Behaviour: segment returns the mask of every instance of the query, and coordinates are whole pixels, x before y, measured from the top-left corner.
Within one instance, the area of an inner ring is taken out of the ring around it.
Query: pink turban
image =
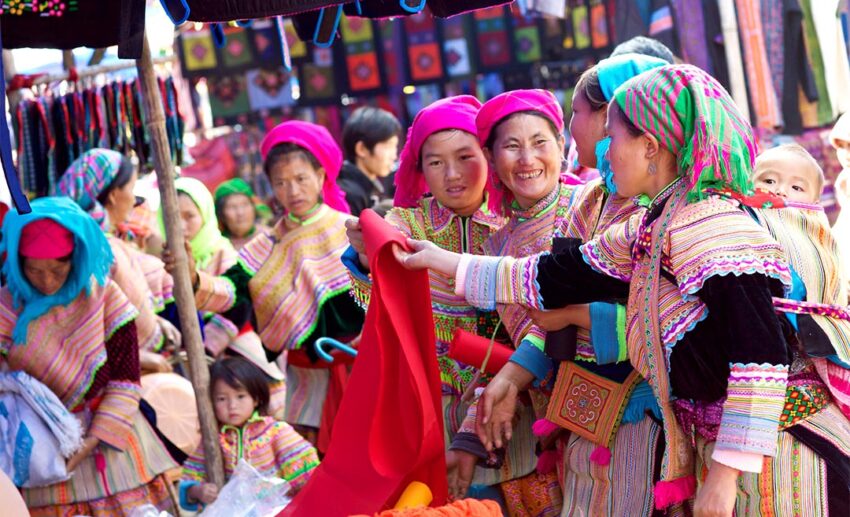
[[[282,143],[293,143],[303,148],[314,156],[325,171],[325,178],[322,193],[324,203],[340,212],[351,213],[343,192],[336,183],[342,163],[342,153],[337,143],[326,128],[309,122],[291,120],[279,124],[268,133],[261,144],[261,154],[264,160],[275,146]]]
[[[34,259],[59,259],[70,255],[74,250],[74,237],[73,233],[57,222],[48,218],[42,218],[27,224],[21,231],[20,240],[18,251],[21,256]]]
[[[429,136],[440,131],[449,130],[461,130],[478,137],[475,121],[482,104],[476,98],[469,95],[460,95],[439,100],[420,110],[408,130],[406,142],[400,156],[400,164],[395,177],[396,192],[394,198],[395,207],[413,208],[424,194],[429,191],[420,167],[420,155],[422,146]],[[491,191],[489,181],[487,187]]]
[[[509,91],[501,94],[483,104],[476,118],[476,123],[479,141],[483,147],[490,137],[493,130],[502,120],[511,115],[520,112],[532,111],[541,114],[555,125],[559,134],[563,134],[565,125],[562,106],[554,95],[549,90],[535,89]],[[489,208],[497,213],[503,213],[503,204],[505,200],[510,201],[512,195],[503,187],[494,170],[490,169],[490,182],[501,195],[491,195],[489,199]]]

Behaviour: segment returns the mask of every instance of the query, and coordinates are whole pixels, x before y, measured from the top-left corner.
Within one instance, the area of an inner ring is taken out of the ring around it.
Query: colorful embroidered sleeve
[[[290,483],[294,491],[299,491],[309,479],[313,470],[319,465],[319,461],[316,449],[290,426],[283,422],[277,422],[273,428],[272,446],[275,454],[275,462],[279,469],[279,475]]]
[[[545,341],[536,336],[531,336],[521,341],[515,352],[511,356],[509,360],[527,370],[533,374],[535,378],[535,382],[539,383],[547,378],[553,367],[553,362],[544,352]]]
[[[134,417],[138,410],[141,396],[139,382],[139,359],[135,325],[131,321],[116,331],[106,343],[107,353],[107,360],[104,366],[108,371],[109,379],[103,392],[103,397],[95,413],[89,429],[89,433],[108,445],[122,451],[127,443],[128,435],[131,431]]]
[[[591,340],[594,350],[595,357],[598,364],[608,364],[626,361],[628,357],[625,332],[626,311],[624,306],[620,304],[613,304],[601,302],[590,303],[591,331]]]
[[[762,274],[743,274],[739,276],[714,276],[706,280],[697,295],[704,301],[716,325],[721,325],[718,335],[721,348],[713,352],[721,354],[729,361],[729,372],[719,431],[715,450],[772,456],[775,452],[780,418],[785,402],[789,364],[791,359],[778,317],[773,310],[770,283],[775,281]]]
[[[362,269],[359,260],[359,255],[353,247],[349,246],[341,257],[341,261],[348,271],[351,284],[351,294],[361,308],[367,309],[371,294],[371,278],[370,274]]]
[[[206,482],[205,463],[205,454],[203,444],[202,442],[191,455],[187,458],[183,464],[181,479],[183,481]]]
[[[536,267],[539,255],[518,259],[511,257],[486,257],[463,254],[457,272],[456,293],[465,297],[468,303],[483,310],[494,310],[497,303],[510,304],[520,304],[535,308],[541,308],[541,301],[536,280]]]
[[[622,223],[610,226],[605,232],[580,247],[584,259],[594,270],[625,282],[630,281],[633,269],[632,256],[632,249],[637,236],[638,230],[643,214],[637,213]]]
[[[737,275],[757,273],[779,280],[790,291],[792,284],[791,274],[785,255],[780,246],[755,220],[729,201],[716,198],[711,198],[704,201],[687,205],[678,213],[669,231],[669,254],[671,268],[681,292],[687,296],[699,291],[709,277],[719,275]]]
[[[200,310],[219,313],[224,312],[234,307],[237,303],[239,288],[231,279],[228,275],[233,269],[241,269],[241,266],[237,265],[221,276],[213,276],[202,271],[198,272],[199,278],[198,287],[195,292],[196,307]],[[247,282],[242,288],[247,292]]]

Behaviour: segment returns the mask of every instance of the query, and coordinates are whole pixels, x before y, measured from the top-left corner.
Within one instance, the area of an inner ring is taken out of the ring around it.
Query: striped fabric
[[[772,456],[776,453],[777,423],[785,402],[785,395],[788,378],[788,365],[783,365],[731,363],[726,400],[723,405],[722,417],[716,445],[717,449],[747,452]]]
[[[94,453],[85,458],[68,481],[44,487],[23,490],[22,494],[29,508],[89,502],[94,506],[116,506],[125,499],[134,500],[134,491],[155,489],[157,476],[177,467],[150,425],[138,410],[132,418],[132,424],[125,449],[121,451],[105,445],[99,446]],[[76,515],[63,508],[54,508],[54,515]],[[103,458],[106,469],[103,474],[97,469],[98,457]],[[91,418],[86,411],[85,418]]]
[[[88,212],[105,231],[109,231],[111,227],[107,212],[98,200],[98,196],[109,187],[120,170],[123,158],[121,154],[109,149],[94,148],[84,153],[71,164],[67,170],[63,173],[58,185],[58,190],[60,194],[71,198],[84,210]]]
[[[561,516],[604,516],[651,515],[654,508],[653,485],[655,458],[662,434],[662,428],[651,419],[645,418],[638,423],[621,425],[610,448],[612,455],[609,465],[600,465],[590,460],[591,455],[598,445],[575,434],[570,434],[558,444],[563,454],[563,461],[559,473],[562,479],[564,502]]]
[[[778,98],[774,86],[767,54],[765,38],[762,23],[761,3],[750,0],[736,0],[736,4],[741,43],[744,53],[750,98],[756,119],[756,125],[763,128],[772,129],[780,124],[780,112]],[[775,6],[772,11],[780,11]]]
[[[38,319],[38,323],[29,326],[26,344],[12,346],[11,335],[17,312],[13,307],[11,296],[5,288],[0,293],[0,351],[14,368],[25,371],[47,385],[69,409],[79,404],[87,393],[97,371],[106,361],[105,343],[116,330],[136,317],[136,311],[115,283],[110,280],[102,287],[94,285],[90,297],[82,293],[68,306],[57,306]]]
[[[158,476],[149,483],[140,487],[122,492],[111,497],[59,506],[37,507],[28,507],[30,517],[54,517],[58,515],[83,515],[93,517],[126,517],[136,508],[146,505],[153,505],[159,512],[167,512],[172,515],[177,515],[178,509],[176,503],[172,497],[167,476],[163,474]]]
[[[109,381],[102,393],[102,400],[97,409],[88,431],[89,434],[118,450],[124,450],[127,445],[134,415],[138,413],[139,403],[141,396],[138,382],[120,381]]]
[[[551,250],[553,238],[561,236],[560,225],[570,211],[576,187],[572,185],[560,184],[548,195],[526,210],[512,210],[511,218],[504,227],[495,233],[484,245],[484,254],[491,256],[523,257]],[[545,340],[546,332],[534,325],[526,308],[520,305],[499,305],[498,311],[515,347],[524,339],[534,337],[541,343]]]
[[[441,248],[458,253],[482,254],[484,242],[503,224],[503,219],[489,211],[485,204],[468,219],[457,216],[453,211],[440,205],[433,196],[419,199],[417,208],[393,208],[386,216],[386,221],[402,232],[405,236],[434,243]],[[483,315],[454,292],[454,280],[430,270],[429,275],[437,352],[444,394],[461,395],[474,375],[474,369],[450,359],[447,354],[455,329],[461,329],[473,333],[480,333],[479,316],[492,318],[493,315]],[[356,275],[351,275],[353,293],[363,307],[368,306],[371,284],[362,280]]]
[[[329,385],[330,370],[323,368],[302,368],[287,364],[286,373],[287,388],[284,415],[284,420],[291,424],[319,428],[323,409]]]
[[[140,276],[136,256],[143,254],[131,247],[133,246],[112,236],[107,236],[115,259],[111,273],[111,277],[138,311],[140,315],[135,319],[140,350],[157,350],[162,346],[164,339],[162,330],[157,320],[156,312],[162,308],[157,309],[157,305],[161,299],[155,296],[146,280],[148,276]]]
[[[253,417],[239,429],[227,425],[220,433],[219,439],[225,471],[225,476],[228,480],[235,470],[240,459],[243,459],[260,472],[263,476],[283,478],[289,482],[295,490],[300,490],[309,479],[313,469],[319,464],[318,456],[314,447],[285,422],[277,421],[270,417],[258,417]],[[200,445],[192,455],[184,462],[182,480],[207,482],[203,445]]]
[[[350,289],[349,276],[341,261],[342,254],[349,245],[344,224],[348,216],[323,204],[316,215],[316,222],[287,231],[284,219],[275,226],[273,234],[266,234],[256,237],[239,252],[240,263],[255,276],[248,283],[262,341],[269,350],[278,352],[285,349],[299,349],[314,329],[324,303],[332,297],[345,293]]]
[[[776,444],[776,453],[774,457],[765,457],[761,474],[742,472],[738,479],[738,491],[734,515],[784,517],[810,515],[844,515],[847,507],[829,508],[829,499],[826,495],[828,484],[826,464],[812,449],[803,444],[788,432],[779,432]],[[825,409],[799,425],[813,432],[833,445],[845,456],[850,456],[850,425],[834,405],[828,405]],[[712,463],[711,456],[716,444],[697,436],[697,479],[700,486],[704,483],[707,472]]]

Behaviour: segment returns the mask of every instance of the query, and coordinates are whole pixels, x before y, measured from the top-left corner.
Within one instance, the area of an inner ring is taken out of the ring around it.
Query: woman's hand
[[[737,495],[737,488],[738,470],[715,461],[710,468],[704,483],[697,493],[694,508],[695,517],[732,517]]]
[[[176,255],[171,252],[166,244],[163,249],[161,257],[167,272],[173,276],[177,266],[177,260]],[[191,280],[193,285],[197,285],[198,281],[198,275],[194,258],[192,254],[191,246],[189,241],[184,241],[188,268],[191,274]]]
[[[84,439],[82,448],[78,451],[66,461],[66,473],[71,474],[82,461],[92,453],[99,443],[99,438],[88,436]]]
[[[350,244],[358,254],[361,266],[365,271],[369,271],[369,266],[368,257],[366,253],[365,243],[363,237],[362,228],[358,218],[353,218],[345,221],[346,232]]]
[[[187,494],[191,500],[198,501],[204,505],[208,505],[212,503],[217,499],[218,493],[218,488],[215,484],[209,483],[202,483],[192,486],[187,490]]]
[[[468,452],[460,450],[450,450],[446,452],[446,460],[448,481],[449,495],[451,500],[458,500],[465,497],[473,478],[474,471],[478,458],[474,455]]]
[[[412,253],[406,251],[397,246],[393,246],[393,252],[397,260],[406,268],[412,270],[431,269],[451,278],[455,277],[460,260],[461,255],[442,249],[435,244],[429,241],[422,241],[408,238],[407,243],[413,249]]]
[[[558,331],[571,325],[575,325],[586,329],[590,329],[591,325],[589,305],[583,304],[581,305],[569,305],[562,308],[550,310],[545,310],[529,309],[528,314],[535,324],[542,329],[548,332]]]
[[[151,351],[140,351],[140,369],[146,373],[169,373],[173,372],[173,368],[166,358],[159,354]]]
[[[519,392],[527,387],[534,379],[533,374],[524,368],[514,363],[508,362],[490,382],[485,389],[478,402],[478,411],[476,423],[476,431],[485,448],[489,451],[502,447],[512,438],[512,424],[516,411],[518,396]]]
[[[167,345],[173,348],[180,348],[182,341],[182,336],[180,331],[168,320],[158,316],[158,323],[163,333]]]

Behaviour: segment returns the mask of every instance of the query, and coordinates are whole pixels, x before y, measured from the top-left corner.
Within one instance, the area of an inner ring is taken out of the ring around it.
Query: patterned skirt
[[[285,421],[290,424],[319,428],[323,409],[328,389],[330,373],[329,369],[313,368],[302,368],[288,364],[286,368],[286,392]]]
[[[33,514],[44,511],[49,515],[95,515],[87,511],[74,511],[69,513],[63,509],[90,506],[94,509],[102,508],[107,512],[102,515],[113,515],[112,508],[120,510],[124,503],[131,504],[134,500],[140,505],[150,501],[154,504],[164,501],[168,491],[166,485],[157,488],[157,480],[161,475],[177,466],[145,418],[138,411],[134,417],[134,424],[125,448],[122,452],[102,444],[97,449],[104,457],[106,469],[98,471],[94,454],[89,455],[77,467],[69,480],[44,487],[22,489],[22,496]]]
[[[168,486],[168,481],[165,475],[160,475],[145,485],[104,498],[83,502],[52,506],[34,507],[29,508],[31,517],[66,517],[81,515],[93,517],[128,517],[134,509],[147,504],[153,505],[160,511],[165,511],[173,515],[179,515],[177,504],[174,500]]]
[[[813,416],[779,433],[776,455],[772,458],[765,457],[762,474],[742,473],[738,479],[738,493],[735,511],[736,515],[757,516],[804,516],[847,515],[849,505],[847,480],[842,480],[841,470],[846,474],[850,468],[850,423],[835,404],[830,404]],[[715,444],[697,435],[697,467],[698,491],[712,463],[711,456]],[[818,453],[804,442],[808,442],[826,452]],[[797,436],[804,436],[803,441]]]
[[[639,516],[652,514],[654,507],[653,489],[655,474],[656,455],[663,436],[663,429],[648,416],[639,422],[631,424],[622,424],[617,431],[612,445],[610,464],[603,466],[591,461],[590,456],[598,445],[573,433],[561,442],[563,461],[560,471],[563,482],[563,506],[561,517],[616,516]]]

